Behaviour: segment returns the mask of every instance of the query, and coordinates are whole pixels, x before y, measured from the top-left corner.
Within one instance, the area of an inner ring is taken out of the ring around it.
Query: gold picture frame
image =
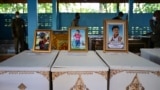
[[[68,51],[88,51],[88,28],[86,27],[69,27],[68,30]]]
[[[36,30],[34,36],[33,53],[34,52],[51,52],[51,47],[52,33],[53,33],[52,30],[43,29],[45,30],[41,29],[38,29],[40,30]]]
[[[115,51],[124,52],[128,52],[128,32],[127,21],[125,20],[104,20],[104,26],[103,41],[103,50],[104,52],[109,51]]]
[[[51,43],[52,49],[59,50],[68,50],[68,34],[54,34],[53,32],[52,39],[52,45]]]
[[[58,40],[57,41],[57,49],[60,50],[68,50],[68,40],[66,39],[60,39]]]

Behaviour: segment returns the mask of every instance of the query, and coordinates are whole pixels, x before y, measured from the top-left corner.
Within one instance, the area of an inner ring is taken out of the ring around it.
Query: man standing
[[[80,26],[79,25],[80,14],[78,13],[76,13],[75,16],[74,20],[72,21],[71,26],[76,27]]]
[[[154,48],[160,48],[160,10],[156,10],[154,13],[152,19],[148,22],[150,22],[150,26],[152,31],[151,40],[154,46]]]
[[[123,14],[124,16],[123,12],[119,12],[118,14],[119,15],[111,19],[113,19],[122,20]]]
[[[12,35],[14,39],[15,50],[15,54],[18,54],[20,52],[18,51],[22,52],[25,48],[24,45],[25,47],[24,43],[25,45],[24,41],[25,43],[25,24],[23,19],[21,18],[20,17],[20,13],[18,11],[15,13],[15,17],[12,21],[11,25],[12,31]],[[19,49],[20,46],[20,50]]]

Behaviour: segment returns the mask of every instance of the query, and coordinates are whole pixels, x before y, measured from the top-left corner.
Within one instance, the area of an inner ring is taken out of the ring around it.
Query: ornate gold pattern
[[[32,71],[2,71],[1,70],[0,75],[5,73],[12,74],[32,74],[37,73],[41,74],[49,80],[49,72],[38,72],[34,71],[36,72]]]
[[[125,71],[123,70],[111,70],[110,73],[110,78],[115,75],[119,73]]]
[[[70,90],[89,90],[84,83],[82,78],[80,74],[75,84]]]
[[[127,86],[126,90],[145,90],[141,83],[140,82],[138,78],[137,74],[136,74],[132,81],[130,85]]]
[[[68,75],[74,75],[85,74],[90,75],[88,74],[93,74],[93,72],[89,71],[75,71],[71,72],[67,72]]]
[[[137,70],[130,70],[132,71],[127,70],[126,73],[138,73],[145,74],[149,74],[151,72],[149,71]]]
[[[22,83],[18,86],[19,90],[25,90],[27,87]]]
[[[6,74],[4,73],[13,74],[34,74],[34,72],[26,71],[0,71],[0,74]]]
[[[158,71],[152,72],[154,71],[150,72],[160,77],[160,71]]]
[[[0,75],[3,74],[8,73],[5,71],[0,71]]]
[[[34,74],[34,72],[28,71],[10,71],[7,73],[12,74]]]
[[[104,77],[105,77],[106,81],[108,78],[108,72],[104,71],[100,71],[98,72],[94,72],[101,75]]]
[[[10,74],[34,74],[35,72],[33,71],[34,72],[26,71],[2,71],[1,70],[0,75],[3,74],[7,73]],[[42,75],[48,79],[49,81],[49,72],[37,72],[38,73]]]
[[[138,70],[111,70],[110,73],[110,78],[117,74],[122,72],[131,73],[136,73],[147,74],[152,73],[160,77],[160,71],[152,71]]]
[[[36,72],[39,73],[45,77],[49,80],[50,79],[49,76],[49,72]]]
[[[106,81],[108,78],[108,72],[104,71],[97,71],[99,72],[93,71],[69,71],[67,72],[52,72],[52,78],[53,80],[61,75],[65,74],[72,75],[78,75],[87,74],[91,74],[96,73],[102,75],[104,78],[105,76]]]
[[[53,80],[61,75],[62,75],[68,72],[52,72],[52,78]]]

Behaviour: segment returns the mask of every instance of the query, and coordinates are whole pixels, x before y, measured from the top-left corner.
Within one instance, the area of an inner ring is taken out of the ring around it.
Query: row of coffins
[[[148,60],[149,60],[160,65],[160,53],[159,55],[160,51],[160,48],[141,48],[140,51],[141,51],[141,55],[142,57],[147,59]]]
[[[159,90],[160,86],[160,66],[141,57],[129,52],[105,52],[101,50],[94,51],[78,52],[69,52],[65,50],[57,51],[59,50],[54,50],[49,53],[40,52],[42,53],[33,52],[28,50],[8,59],[0,64],[0,89],[3,90]]]

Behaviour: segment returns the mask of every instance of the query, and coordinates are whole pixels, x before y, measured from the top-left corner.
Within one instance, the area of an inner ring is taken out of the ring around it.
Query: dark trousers
[[[156,42],[154,44],[154,48],[160,48],[160,41]]]
[[[16,37],[15,36],[14,41],[15,47],[14,45],[15,49],[15,54],[19,54],[17,53],[24,51],[25,47],[24,49],[24,41],[25,43],[24,38],[20,37],[18,37],[20,38]]]

